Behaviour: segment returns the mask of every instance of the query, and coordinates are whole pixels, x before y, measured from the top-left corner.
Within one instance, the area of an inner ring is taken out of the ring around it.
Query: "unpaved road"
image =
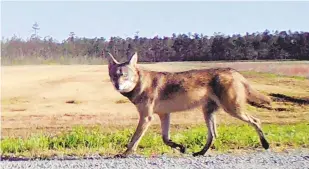
[[[261,152],[243,155],[222,154],[218,155],[206,155],[202,157],[193,157],[191,156],[187,157],[175,158],[163,156],[151,158],[147,158],[135,156],[124,159],[110,159],[100,158],[76,160],[46,160],[38,161],[40,160],[30,161],[2,161],[2,167],[5,168],[23,169],[32,168],[60,169],[69,168],[75,169],[106,168],[112,168],[145,169],[154,169],[158,168],[175,169],[183,168],[188,169],[202,168],[213,169],[219,169],[223,168],[228,169],[289,169],[309,169],[309,150],[301,151],[294,151],[287,153],[281,153]]]

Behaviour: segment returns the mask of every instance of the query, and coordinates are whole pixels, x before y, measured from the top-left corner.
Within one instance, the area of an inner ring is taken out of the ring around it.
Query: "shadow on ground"
[[[289,96],[282,94],[276,93],[272,93],[268,95],[272,97],[272,101],[279,102],[289,102],[300,105],[309,105],[309,98],[297,98]],[[249,104],[260,108],[264,108],[269,110],[282,111],[288,111],[289,109],[280,107],[278,108],[268,107],[270,106],[256,104],[252,102],[249,102]]]
[[[289,96],[282,94],[276,93],[272,93],[268,95],[272,96],[274,101],[281,102],[291,102],[297,104],[303,105],[304,104],[308,105],[309,103],[309,98],[297,98]]]

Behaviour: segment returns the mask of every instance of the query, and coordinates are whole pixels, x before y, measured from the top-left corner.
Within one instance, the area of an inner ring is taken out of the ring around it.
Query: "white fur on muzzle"
[[[121,84],[119,84],[119,88],[118,91],[123,92],[128,92],[128,90],[132,88],[133,84],[134,85],[132,81],[128,80],[126,81],[125,81]]]

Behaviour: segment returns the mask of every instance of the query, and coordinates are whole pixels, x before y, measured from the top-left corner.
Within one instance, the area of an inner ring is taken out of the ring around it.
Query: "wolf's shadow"
[[[309,97],[307,98],[296,98],[282,94],[276,93],[272,93],[268,95],[272,96],[274,101],[281,102],[290,102],[301,105],[305,104],[308,105],[309,103]]]

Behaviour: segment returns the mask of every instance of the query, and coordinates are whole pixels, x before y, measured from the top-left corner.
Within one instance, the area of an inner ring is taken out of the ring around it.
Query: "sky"
[[[191,32],[211,36],[216,32],[220,32],[227,35],[258,32],[262,32],[266,29],[271,31],[276,30],[309,31],[309,1],[301,1],[297,2],[291,1],[275,1],[271,2],[265,1],[197,1],[193,2],[189,1],[171,1],[167,2],[159,1],[118,1],[116,2],[108,1],[31,1],[27,2],[23,1],[1,1],[1,36],[8,39],[14,35],[24,39],[29,38],[33,32],[32,25],[37,22],[40,29],[38,33],[40,37],[50,36],[61,41],[65,39],[69,36],[70,32],[74,32],[76,36],[89,38],[102,37],[108,39],[112,36],[118,36],[124,38],[129,37],[133,37],[138,30],[140,36],[144,37],[165,36],[172,36],[173,33],[186,33]]]

